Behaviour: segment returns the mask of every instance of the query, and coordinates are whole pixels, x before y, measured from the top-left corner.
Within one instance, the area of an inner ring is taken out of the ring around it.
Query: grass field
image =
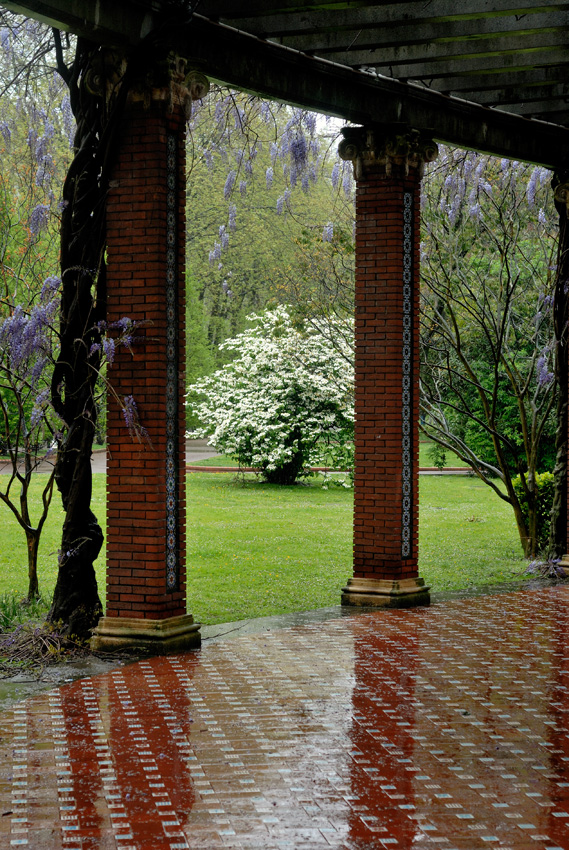
[[[258,482],[252,476],[244,483],[235,482],[233,474],[193,474],[188,477],[188,607],[201,622],[212,623],[329,606],[339,603],[339,589],[350,575],[351,547],[352,491],[339,488],[324,490],[313,480],[307,485],[285,488]],[[420,481],[420,573],[434,590],[457,590],[516,579],[524,565],[511,510],[476,479],[465,477],[423,477]],[[0,593],[12,591],[22,595],[26,589],[26,567],[24,537],[6,508],[0,506]],[[39,566],[40,587],[47,596],[54,590],[62,509],[56,499],[44,533]],[[105,475],[94,475],[94,512],[104,521]],[[98,564],[99,585],[104,588],[104,550]]]
[[[215,466],[221,466],[225,467],[232,466],[237,466],[237,462],[232,458],[225,455],[219,455],[215,457],[191,462],[193,466],[204,466],[208,467]],[[430,444],[425,442],[420,442],[419,449],[419,463],[420,467],[433,467],[433,460],[429,457],[428,452]],[[461,467],[465,466],[464,462],[452,452],[446,452],[446,467]]]

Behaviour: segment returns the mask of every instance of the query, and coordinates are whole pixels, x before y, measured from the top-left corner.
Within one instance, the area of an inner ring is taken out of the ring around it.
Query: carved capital
[[[554,195],[554,201],[557,211],[561,216],[564,212],[569,219],[569,171],[565,170],[555,171],[552,178],[551,183]]]
[[[162,103],[170,115],[177,106],[182,108],[186,118],[189,119],[193,100],[205,97],[209,90],[209,82],[206,76],[197,69],[188,67],[188,63],[186,59],[172,52],[162,59],[153,63],[144,76],[136,84],[129,95],[131,102],[142,102],[147,109],[153,103]]]
[[[90,66],[85,73],[82,81],[83,85],[90,95],[103,98],[109,102],[117,92],[124,77],[127,65],[127,59],[125,54],[118,50],[105,48],[101,48],[93,51],[90,58]]]
[[[84,75],[82,83],[89,94],[103,99],[110,103],[124,83],[129,85],[128,99],[129,103],[142,103],[145,108],[150,108],[151,104],[161,103],[168,114],[172,114],[177,107],[182,109],[186,118],[190,118],[192,101],[206,96],[209,90],[209,80],[198,68],[188,65],[187,59],[172,52],[154,60],[150,58],[143,69],[130,67],[127,55],[118,50],[102,48],[93,51],[90,66]]]
[[[384,171],[385,175],[408,175],[411,170],[415,170],[418,176],[422,176],[424,164],[435,160],[438,155],[438,147],[430,136],[419,131],[385,125],[374,127],[346,127],[342,129],[343,139],[339,146],[339,154],[342,159],[353,163],[355,180],[360,180],[372,171]]]

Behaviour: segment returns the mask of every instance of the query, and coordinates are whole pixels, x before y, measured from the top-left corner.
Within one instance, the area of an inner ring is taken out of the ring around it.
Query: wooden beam
[[[428,88],[479,102],[487,103],[483,96],[485,92],[499,92],[517,88],[521,90],[537,85],[546,85],[563,84],[569,82],[569,64],[510,71],[508,68],[500,72],[497,68],[491,73],[470,74],[463,76],[452,76],[428,81]]]
[[[241,89],[310,109],[334,115],[357,124],[400,124],[431,132],[434,138],[454,145],[539,164],[553,168],[569,163],[569,130],[564,128],[515,116],[442,95],[419,86],[407,85],[396,80],[377,77],[307,56],[195,15],[191,23],[178,32],[178,48],[198,63],[210,76]]]
[[[420,23],[424,20],[448,18],[468,19],[501,15],[519,15],[558,10],[567,5],[561,0],[547,1],[541,4],[535,0],[469,0],[468,7],[453,0],[437,0],[436,6],[421,0],[411,0],[405,3],[389,2],[383,3],[372,0],[301,0],[201,0],[198,10],[202,16],[218,20],[240,22],[239,27],[252,30],[268,26],[274,32],[282,32],[287,28],[291,31],[302,31],[305,21],[317,22],[318,27],[331,23],[331,15],[338,26],[342,26],[342,16],[353,23],[378,22],[378,18],[386,24],[411,20]]]
[[[11,0],[2,0],[2,6],[10,11],[36,19],[56,28],[71,31],[86,38],[102,43],[128,45],[135,45],[155,27],[162,2],[158,0],[123,0],[119,2],[107,2],[101,0],[28,0],[22,2]]]
[[[394,24],[365,27],[324,29],[299,35],[266,35],[274,40],[301,51],[321,55],[326,51],[348,50],[372,47],[383,50],[397,50],[406,45],[420,53],[420,45],[431,46],[444,54],[454,45],[460,50],[481,52],[489,44],[512,39],[512,47],[516,47],[515,39],[521,43],[529,39],[538,44],[543,35],[555,33],[565,38],[569,21],[569,11],[562,12],[510,18],[506,17],[435,22],[426,20],[419,27],[414,20],[401,25]]]
[[[569,110],[569,100],[565,98],[556,99],[552,98],[544,101],[526,102],[521,102],[505,105],[495,104],[493,108],[500,109],[509,113],[537,119],[545,121],[551,120],[549,116]]]
[[[243,30],[266,37],[273,37],[342,29],[355,29],[363,27],[404,25],[410,23],[417,28],[429,23],[461,21],[466,22],[503,17],[528,16],[547,13],[555,14],[569,9],[569,4],[564,0],[540,3],[533,0],[471,0],[466,5],[455,0],[437,0],[436,5],[420,0],[402,3],[333,3],[316,5],[309,3],[294,2],[294,7],[288,8],[283,4],[263,0],[239,2],[239,0],[202,0],[198,9],[199,13],[214,20],[220,20]]]
[[[343,51],[323,53],[322,58],[353,66],[369,65],[379,69],[392,68],[395,77],[409,79],[419,79],[447,74],[459,74],[464,70],[472,71],[514,66],[521,68],[544,64],[569,63],[566,33],[556,31],[524,36],[508,36],[462,42],[453,41],[446,43],[408,44],[387,48],[369,47],[365,49],[351,48]]]
[[[367,67],[384,76],[392,76],[403,81],[410,80],[424,83],[441,91],[449,91],[450,87],[444,79],[459,75],[470,81],[468,88],[474,88],[471,77],[485,75],[495,86],[499,81],[501,75],[506,71],[512,74],[528,72],[545,67],[558,66],[557,71],[563,68],[563,73],[567,73],[569,56],[566,46],[546,51],[528,52],[527,56],[517,53],[484,57],[484,59],[467,58],[460,60],[452,60],[424,64],[420,63],[399,66],[378,64],[371,62],[363,63],[361,67]]]
[[[465,99],[489,106],[501,106],[507,110],[512,104],[521,104],[529,107],[537,103],[546,104],[563,99],[569,104],[569,81],[548,86],[542,85],[512,87],[496,88],[485,91],[475,90],[471,92],[465,91],[461,92],[461,96]]]

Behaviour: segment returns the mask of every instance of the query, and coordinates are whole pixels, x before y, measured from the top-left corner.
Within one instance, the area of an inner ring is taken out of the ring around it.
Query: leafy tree
[[[546,213],[550,175],[548,170],[475,154],[443,149],[439,163],[429,170],[424,187],[422,277],[421,374],[422,427],[425,433],[444,447],[455,451],[496,494],[512,506],[524,552],[533,557],[539,545],[539,517],[536,473],[551,470],[554,462],[553,440],[556,385],[550,367],[555,351],[552,308],[555,277],[555,225]],[[520,483],[517,488],[512,481],[518,474]]]
[[[300,477],[308,474],[312,465],[330,463],[330,455],[342,458],[341,463],[346,463],[346,453],[353,444],[353,371],[347,358],[329,345],[318,330],[304,323],[296,326],[284,305],[262,315],[249,317],[255,326],[222,344],[223,348],[235,353],[235,358],[221,369],[190,387],[190,403],[203,424],[193,434],[197,436],[209,436],[212,445],[237,459],[240,464],[259,468],[266,481],[281,484],[292,484]]]
[[[314,246],[322,245],[324,231],[329,232],[338,180],[345,182],[348,192],[352,193],[353,183],[349,169],[339,166],[335,169],[329,136],[336,132],[307,111],[270,103],[249,95],[214,88],[204,102],[195,106],[190,127],[188,154],[189,163],[187,220],[188,264],[198,300],[201,304],[211,357],[220,366],[229,354],[218,346],[245,328],[247,315],[296,299],[295,288],[305,288],[305,263],[309,241]],[[189,351],[193,344],[189,337]]]
[[[49,466],[54,440],[62,425],[49,401],[49,386],[57,341],[54,325],[59,305],[59,279],[55,274],[58,264],[59,188],[69,157],[68,117],[65,110],[66,86],[48,63],[53,42],[46,27],[0,11],[0,89],[3,107],[0,123],[0,350],[0,450],[8,457],[4,463],[10,471],[1,477],[0,499],[11,511],[25,534],[28,560],[28,602],[39,595],[38,549],[43,528],[50,508],[54,482],[54,457]],[[39,502],[29,496],[32,479],[41,462],[49,470],[43,477]]]
[[[21,305],[9,305],[9,314],[0,324],[0,437],[3,452],[8,455],[9,473],[1,476],[0,499],[11,511],[25,534],[28,559],[28,602],[39,596],[38,565],[38,550],[42,531],[49,512],[53,491],[55,472],[54,462],[43,478],[39,515],[35,521],[33,515],[37,507],[31,508],[30,487],[34,473],[42,462],[46,464],[49,460],[52,444],[61,424],[49,401],[49,383],[55,337],[53,324],[59,305],[59,278],[48,278],[36,302],[23,309]],[[2,306],[7,307],[5,299]]]

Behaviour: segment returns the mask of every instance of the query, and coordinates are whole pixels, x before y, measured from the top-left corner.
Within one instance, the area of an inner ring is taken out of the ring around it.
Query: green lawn
[[[339,603],[339,590],[350,575],[352,491],[339,488],[323,490],[315,481],[289,489],[258,482],[251,475],[245,484],[236,483],[232,474],[193,474],[188,477],[188,607],[201,622],[212,623],[329,606]],[[455,590],[507,581],[517,577],[524,564],[510,508],[477,480],[469,477],[423,477],[420,481],[420,573],[434,590]],[[2,527],[0,534],[0,592],[12,591],[22,595],[26,588],[26,563],[23,536],[7,509],[1,505]],[[56,500],[44,534],[40,557],[40,586],[47,595],[52,592],[56,576],[57,552],[62,511]],[[94,475],[94,511],[104,521],[105,476]],[[104,589],[104,551],[98,565],[99,584]]]
[[[434,466],[433,462],[428,453],[432,443],[421,440],[419,444],[419,463],[420,467],[432,467]],[[447,450],[446,453],[446,467],[461,467],[468,466],[455,453]]]
[[[225,467],[232,466],[237,466],[237,462],[234,458],[224,455],[218,455],[218,456],[197,461],[192,461],[190,465],[197,466],[220,466]],[[419,449],[419,461],[420,467],[433,467],[433,462],[428,453],[430,443],[420,442]],[[465,463],[452,452],[446,452],[446,467],[464,467]]]

